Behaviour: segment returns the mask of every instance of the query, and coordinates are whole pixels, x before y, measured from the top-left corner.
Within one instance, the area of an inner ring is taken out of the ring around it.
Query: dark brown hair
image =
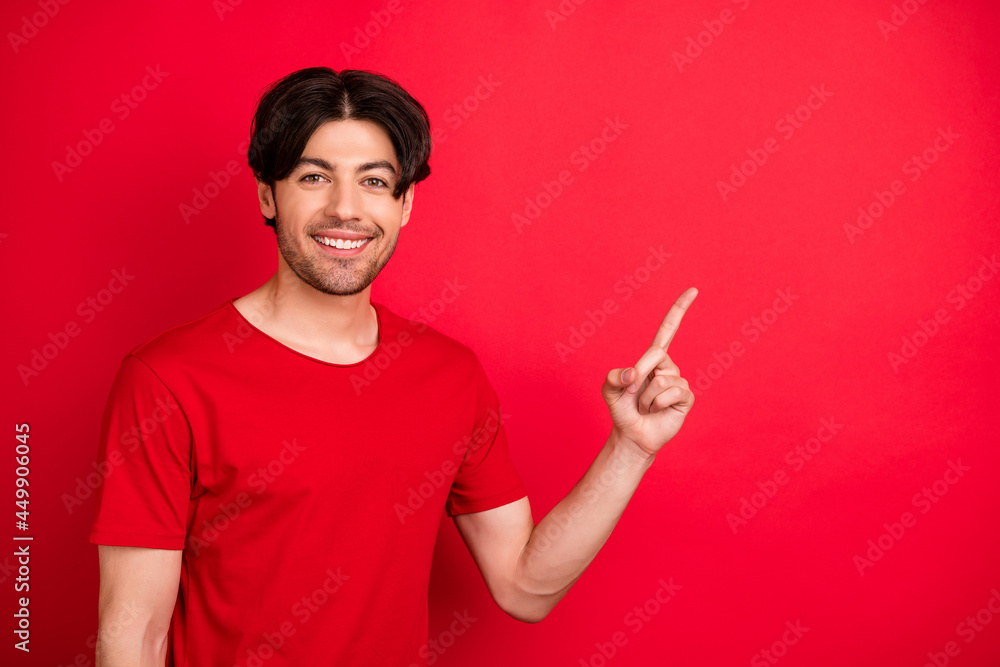
[[[350,119],[371,121],[382,127],[390,137],[402,170],[393,194],[397,200],[411,184],[424,180],[430,173],[428,162],[431,146],[429,119],[423,107],[397,83],[384,75],[362,70],[342,70],[338,73],[327,67],[312,67],[296,71],[271,84],[263,93],[257,104],[253,117],[247,159],[256,178],[272,187],[290,173],[313,133],[325,122]],[[265,218],[265,224],[275,228],[274,218]]]

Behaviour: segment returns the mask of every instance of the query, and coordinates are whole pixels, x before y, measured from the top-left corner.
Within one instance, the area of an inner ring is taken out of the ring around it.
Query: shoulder
[[[227,350],[227,345],[233,346],[228,337],[238,337],[247,334],[241,330],[242,319],[238,315],[228,299],[203,315],[174,326],[132,348],[126,356],[135,357],[154,368],[184,360],[196,361],[207,356],[216,355]]]
[[[423,357],[438,364],[462,368],[472,371],[478,371],[481,367],[478,357],[468,345],[450,336],[422,321],[405,318],[395,313],[381,303],[372,302],[378,312],[383,330],[382,351],[390,356],[398,355],[405,348],[414,346],[419,348]]]

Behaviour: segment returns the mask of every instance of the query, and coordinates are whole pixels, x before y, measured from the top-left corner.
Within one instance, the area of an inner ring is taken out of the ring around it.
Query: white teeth
[[[353,249],[365,244],[370,239],[362,239],[354,241],[346,241],[343,239],[331,239],[323,237],[315,236],[312,238],[325,245],[342,249]]]

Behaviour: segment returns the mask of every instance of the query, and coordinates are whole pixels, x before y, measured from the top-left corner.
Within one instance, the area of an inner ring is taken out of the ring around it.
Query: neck
[[[240,311],[256,326],[270,335],[300,349],[308,349],[319,356],[323,350],[334,356],[362,358],[371,352],[378,343],[378,327],[375,312],[370,302],[371,284],[361,292],[346,296],[326,294],[301,281],[288,267],[282,266],[268,281],[241,300]]]

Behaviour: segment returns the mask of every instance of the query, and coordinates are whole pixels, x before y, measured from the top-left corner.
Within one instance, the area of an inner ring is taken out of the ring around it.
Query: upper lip
[[[343,230],[334,229],[330,230],[326,230],[314,233],[313,236],[334,239],[341,239],[350,241],[366,239],[367,238],[373,238],[371,235]]]

